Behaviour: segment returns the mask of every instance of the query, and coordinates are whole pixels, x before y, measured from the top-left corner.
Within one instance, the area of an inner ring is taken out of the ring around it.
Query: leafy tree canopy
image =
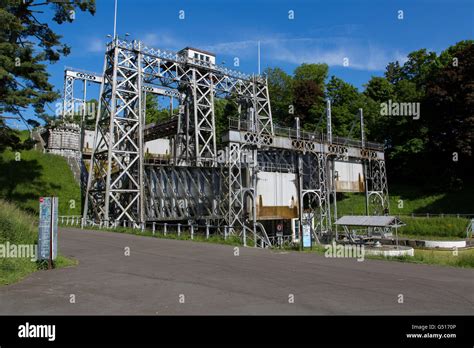
[[[55,33],[48,24],[39,20],[37,14],[42,12],[49,7],[53,14],[52,20],[58,24],[74,22],[75,11],[84,11],[95,14],[95,0],[79,0],[54,2],[29,0],[0,0],[0,114],[8,113],[20,116],[26,121],[22,113],[27,108],[32,106],[38,115],[44,114],[44,104],[54,101],[60,96],[53,90],[53,86],[49,82],[49,75],[46,70],[46,63],[56,63],[61,56],[70,54],[70,47],[61,42],[61,36]],[[8,133],[8,126],[3,130]],[[9,140],[14,135],[10,134]],[[10,142],[13,146],[15,142]]]

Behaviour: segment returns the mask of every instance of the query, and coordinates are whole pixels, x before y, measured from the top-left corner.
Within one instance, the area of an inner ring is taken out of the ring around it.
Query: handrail
[[[233,118],[229,118],[229,128],[234,130],[255,132],[255,124],[249,121]],[[327,142],[327,137],[325,134],[318,132],[311,132],[302,130],[300,133],[299,139],[323,143]],[[358,147],[363,148],[361,140],[337,136],[333,136],[332,140],[332,144]],[[298,137],[296,129],[288,127],[274,126],[274,134],[277,136],[283,136],[296,139]],[[380,143],[365,141],[365,148],[367,148],[382,151],[384,150],[384,145]]]

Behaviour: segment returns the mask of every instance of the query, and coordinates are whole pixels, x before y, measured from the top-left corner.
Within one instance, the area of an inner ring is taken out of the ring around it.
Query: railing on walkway
[[[455,214],[451,213],[444,214],[446,213],[413,213],[409,214],[395,214],[393,215],[400,216],[419,217],[434,218],[439,217],[443,218],[447,217],[464,218],[474,218],[474,214],[467,214],[459,213]]]
[[[174,223],[152,222],[148,222],[145,224],[138,224],[132,221],[123,220],[119,222],[115,221],[110,222],[106,225],[104,221],[95,222],[97,221],[88,220],[83,225],[82,221],[82,217],[74,215],[75,216],[59,216],[59,224],[66,226],[78,226],[85,227],[90,226],[102,229],[110,229],[127,228],[151,232],[152,235],[161,234],[165,236],[169,235],[175,235],[179,237],[184,236],[189,236],[191,240],[198,236],[203,238],[208,239],[214,236],[223,236],[224,240],[228,240],[230,237],[235,236],[242,238],[240,235],[234,234],[233,227],[228,225],[215,225],[209,224],[205,225],[192,223]],[[253,240],[253,234],[247,230],[247,242]],[[257,239],[261,238],[260,237],[257,231]],[[267,245],[262,244],[262,248]]]
[[[336,136],[332,135],[332,143],[337,145],[350,146],[361,148],[365,148],[382,151],[384,150],[384,144],[374,142],[366,141],[364,146],[362,146],[362,140]],[[256,132],[255,124],[249,121],[233,118],[229,118],[229,128],[232,129],[241,131]],[[303,140],[313,141],[321,143],[327,143],[328,141],[326,134],[314,131],[315,132],[300,130],[300,139]],[[297,137],[297,132],[295,128],[283,127],[275,125],[274,128],[274,134],[277,136],[281,136],[296,139]]]
[[[78,215],[66,215],[62,216],[58,216],[58,223],[62,225],[71,226],[80,226],[82,217]]]

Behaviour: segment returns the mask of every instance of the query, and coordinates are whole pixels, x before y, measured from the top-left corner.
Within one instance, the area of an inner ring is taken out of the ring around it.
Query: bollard
[[[167,233],[167,223],[164,223],[164,234],[166,237]]]
[[[191,239],[192,241],[194,237],[194,227],[191,223],[190,227]]]
[[[152,225],[152,234],[155,235],[155,222],[153,222]]]
[[[210,238],[209,237],[209,225],[206,225],[206,239]]]
[[[181,230],[181,225],[182,224],[178,223],[177,232],[178,232],[178,236],[180,236]]]

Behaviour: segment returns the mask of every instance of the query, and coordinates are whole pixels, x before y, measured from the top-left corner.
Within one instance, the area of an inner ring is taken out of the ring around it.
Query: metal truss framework
[[[385,161],[383,160],[370,160],[366,162],[367,167],[369,186],[367,192],[367,197],[369,209],[368,213],[371,215],[387,215],[389,212],[388,188]]]
[[[311,218],[315,218],[316,223],[315,230],[315,234],[320,235],[327,233],[330,229],[331,224],[330,209],[328,171],[328,158],[327,154],[314,152],[310,152],[301,156],[301,165],[303,178],[302,183],[302,192],[301,196],[303,201],[303,209],[307,209]]]
[[[62,118],[67,120],[72,118],[74,116],[74,112],[78,109],[75,105],[80,104],[83,109],[87,100],[87,92],[85,87],[87,83],[101,84],[104,80],[102,74],[68,67],[66,67],[65,70],[64,80],[63,103]],[[141,100],[145,100],[146,93],[165,96],[179,100],[183,96],[178,91],[170,89],[159,88],[152,86],[142,85],[142,90],[144,94]],[[83,98],[75,98],[75,86],[77,80],[84,83]]]
[[[316,220],[315,233],[321,235],[331,231],[331,205],[330,196],[333,189],[332,176],[328,174],[335,157],[331,145],[319,143],[317,137],[294,139],[291,130],[288,134],[289,145],[284,149],[278,147],[273,123],[266,79],[260,76],[250,76],[175,53],[148,48],[137,41],[130,42],[116,39],[107,47],[99,103],[99,115],[96,122],[95,138],[87,187],[83,219],[116,223],[126,219],[138,225],[156,221],[213,221],[227,232],[241,235],[245,245],[248,237],[269,244],[269,239],[262,225],[256,221],[257,171],[300,173],[302,206]],[[153,93],[178,98],[180,106],[172,153],[176,155],[177,161],[159,165],[144,164],[144,93]],[[239,141],[228,140],[225,162],[219,162],[216,144],[214,98],[227,96],[237,97],[241,118],[247,125]],[[388,205],[388,192],[384,160],[372,159],[365,162],[370,184],[367,195],[371,201],[371,213],[381,214]],[[68,100],[73,100],[72,85],[77,78],[91,81],[86,77],[65,76],[65,116],[69,106]],[[252,163],[246,163],[242,156],[251,153]]]
[[[94,218],[107,221],[111,219],[120,220],[125,218],[144,223],[143,172],[143,134],[144,118],[141,99],[142,84],[157,85],[172,89],[185,91],[185,97],[180,102],[185,108],[185,112],[180,113],[180,124],[176,151],[181,165],[196,166],[216,166],[216,150],[214,104],[214,95],[237,94],[240,99],[253,102],[258,134],[273,134],[273,126],[266,82],[264,78],[247,75],[214,65],[193,60],[177,54],[145,47],[138,41],[129,42],[116,39],[107,46],[105,69],[101,86],[100,111],[96,126],[95,142],[92,158],[92,170],[88,184],[85,208],[92,208]],[[89,213],[85,210],[84,217]]]
[[[63,109],[63,118],[72,118],[74,115],[75,98],[74,97],[74,83],[75,79],[71,76],[65,75],[64,86]]]
[[[111,219],[116,221],[127,220],[142,224],[145,220],[144,214],[143,179],[143,130],[144,116],[142,112],[142,80],[141,76],[142,60],[139,43],[131,50],[123,50],[114,44],[106,53],[104,71],[104,80],[101,86],[101,95],[99,105],[99,112],[96,123],[96,132],[91,161],[84,212],[86,214],[90,205],[95,219],[103,221],[107,225]]]

